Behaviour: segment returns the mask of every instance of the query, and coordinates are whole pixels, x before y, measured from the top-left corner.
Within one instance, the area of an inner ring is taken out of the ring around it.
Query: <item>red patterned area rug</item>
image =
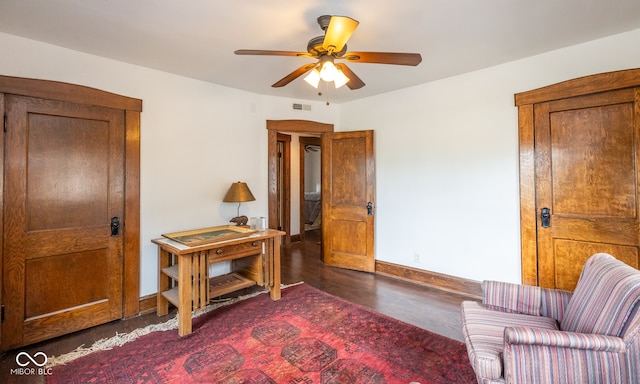
[[[154,332],[111,350],[95,352],[62,365],[54,367],[47,383],[272,383],[303,384],[330,383],[412,383],[430,384],[475,383],[475,377],[470,365],[464,344],[399,321],[325,293],[307,285],[303,284],[282,290],[282,300],[272,301],[267,293],[217,309],[194,319],[192,334],[180,338],[175,330]]]

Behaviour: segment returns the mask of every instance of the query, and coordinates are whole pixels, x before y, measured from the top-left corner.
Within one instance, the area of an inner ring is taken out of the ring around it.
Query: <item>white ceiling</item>
[[[0,0],[0,31],[76,50],[248,91],[297,99],[315,100],[328,98],[335,103],[345,102],[476,70],[599,38],[640,28],[640,0],[284,0]],[[347,44],[350,51],[418,52],[424,60],[416,67],[355,63],[348,64],[367,85],[359,90],[329,89],[322,98],[300,78],[282,88],[271,88],[272,84],[300,66],[313,60],[308,58],[234,55],[236,49],[256,49],[305,51],[308,40],[323,33],[315,20],[324,14],[350,16],[361,23]]]

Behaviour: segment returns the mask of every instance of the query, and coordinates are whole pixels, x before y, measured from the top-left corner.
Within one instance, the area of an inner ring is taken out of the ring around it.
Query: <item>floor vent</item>
[[[294,110],[300,110],[311,111],[311,105],[307,104],[294,103],[293,102],[292,107]]]

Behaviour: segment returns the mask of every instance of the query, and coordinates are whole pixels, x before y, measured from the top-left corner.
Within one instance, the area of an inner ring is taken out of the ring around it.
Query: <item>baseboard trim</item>
[[[157,305],[157,294],[152,294],[140,298],[139,305],[140,310],[140,314],[144,314],[156,311]]]
[[[482,299],[482,292],[481,283],[476,281],[439,273],[382,261],[376,261],[376,273],[387,276],[430,286],[438,288],[442,290],[470,297],[476,299]]]

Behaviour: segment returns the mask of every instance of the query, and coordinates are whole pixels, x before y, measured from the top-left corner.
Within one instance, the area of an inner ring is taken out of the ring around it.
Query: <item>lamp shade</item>
[[[320,72],[316,69],[315,69],[309,73],[304,79],[306,82],[315,88],[318,88],[318,86],[320,79]]]
[[[334,80],[336,78],[338,71],[334,64],[331,60],[326,60],[322,65],[320,71],[320,78],[326,82],[330,82]]]
[[[334,84],[335,88],[339,88],[344,85],[351,80],[341,71],[343,70],[338,69],[336,77],[334,79]]]
[[[255,198],[248,187],[246,183],[242,182],[237,182],[232,184],[224,197],[223,202],[241,202],[254,201]]]

